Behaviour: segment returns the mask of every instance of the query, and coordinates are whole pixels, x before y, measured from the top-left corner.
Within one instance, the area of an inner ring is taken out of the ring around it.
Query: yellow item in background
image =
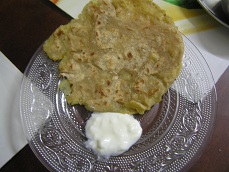
[[[181,32],[186,35],[214,28],[219,26],[219,24],[210,16],[202,9],[189,9],[180,7],[161,0],[154,0],[154,2],[158,4],[162,9],[164,9],[169,16],[172,17],[176,25],[180,31]]]

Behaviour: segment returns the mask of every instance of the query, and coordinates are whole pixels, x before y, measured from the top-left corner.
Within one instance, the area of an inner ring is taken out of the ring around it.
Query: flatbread
[[[182,37],[171,18],[160,8],[156,4],[149,0],[91,0],[84,8],[78,19],[73,19],[69,24],[58,27],[55,31],[45,43],[43,47],[49,58],[56,61],[60,61],[59,66],[60,75],[65,78],[60,84],[60,88],[65,94],[68,103],[73,105],[78,104],[83,105],[87,109],[94,112],[115,112],[131,114],[143,114],[155,104],[161,101],[163,94],[165,94],[180,72],[184,47]]]

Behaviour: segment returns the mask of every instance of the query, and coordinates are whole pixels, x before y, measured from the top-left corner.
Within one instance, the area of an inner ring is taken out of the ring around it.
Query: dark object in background
[[[202,8],[199,3],[195,0],[165,0],[163,1],[168,2],[174,5],[180,6],[181,7],[189,9],[200,9]]]

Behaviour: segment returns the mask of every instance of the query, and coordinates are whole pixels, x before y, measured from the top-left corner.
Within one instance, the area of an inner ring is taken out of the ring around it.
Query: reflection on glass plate
[[[25,72],[21,88],[21,113],[24,130],[31,148],[42,163],[51,171],[155,171],[177,171],[184,170],[190,167],[199,156],[211,133],[215,117],[216,103],[216,94],[214,84],[211,73],[203,57],[193,44],[184,36],[185,47],[185,51],[183,59],[183,68],[179,76],[175,82],[164,96],[162,101],[154,106],[142,116],[138,115],[135,116],[140,122],[143,129],[143,134],[139,141],[126,152],[119,156],[112,157],[108,160],[99,158],[83,145],[86,140],[84,127],[87,119],[90,117],[91,113],[79,105],[71,106],[67,104],[62,92],[58,90],[59,79],[58,64],[48,59],[41,46],[34,55]]]

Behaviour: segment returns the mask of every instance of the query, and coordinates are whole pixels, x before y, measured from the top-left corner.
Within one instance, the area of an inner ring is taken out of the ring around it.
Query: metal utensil
[[[212,16],[213,18],[226,27],[229,28],[229,17],[227,17],[227,16],[224,12],[223,8],[226,8],[226,12],[228,12],[228,4],[229,0],[197,0],[206,12]],[[221,1],[226,1],[222,2],[222,6],[221,4]],[[225,3],[226,2],[226,3],[227,5],[223,4]]]
[[[221,5],[224,12],[227,16],[228,18],[228,22],[229,20],[229,0],[221,0]]]

